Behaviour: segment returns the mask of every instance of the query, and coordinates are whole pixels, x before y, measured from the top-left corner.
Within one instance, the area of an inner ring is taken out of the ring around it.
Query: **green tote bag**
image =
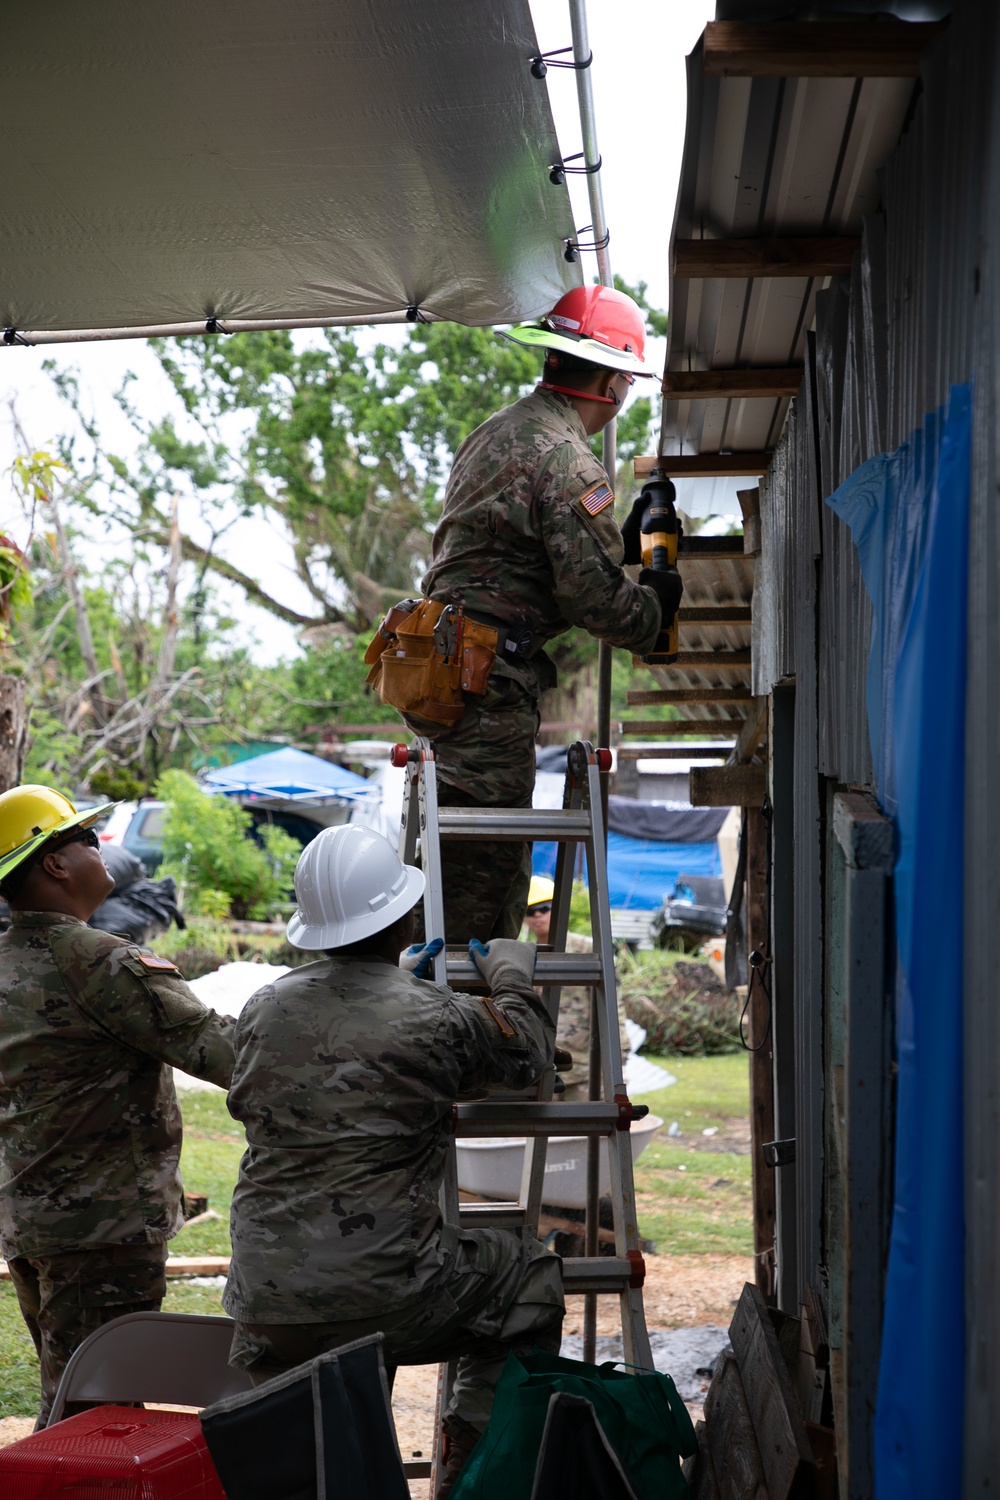
[[[530,1496],[550,1398],[554,1392],[564,1392],[590,1401],[603,1431],[644,1500],[687,1500],[689,1489],[680,1469],[680,1460],[697,1452],[693,1424],[670,1376],[653,1371],[631,1372],[609,1362],[599,1366],[543,1353],[520,1358],[510,1353],[499,1382],[490,1423],[470,1457],[452,1493],[452,1500],[503,1500]]]

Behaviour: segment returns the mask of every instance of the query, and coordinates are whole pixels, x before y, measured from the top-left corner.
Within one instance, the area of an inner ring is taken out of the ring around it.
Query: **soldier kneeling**
[[[413,941],[413,908],[423,892],[424,875],[402,863],[384,837],[356,825],[324,830],[303,852],[296,870],[297,911],[287,927],[290,943],[325,955],[256,992],[237,1021],[230,1113],[246,1127],[248,1143],[232,1208],[233,1260],[223,1304],[237,1322],[231,1359],[258,1383],[354,1339],[381,1330],[388,1367],[459,1359],[457,1377],[445,1420],[447,1463],[438,1497],[447,1495],[488,1420],[507,1351],[558,1350],[564,1307],[559,1258],[517,1230],[466,1230],[442,1223],[439,1200],[456,1096],[495,1083],[524,1089],[553,1059],[553,1025],[532,986],[535,946],[507,939],[469,947],[492,992],[488,998],[461,994],[423,977],[441,942],[401,955]]]

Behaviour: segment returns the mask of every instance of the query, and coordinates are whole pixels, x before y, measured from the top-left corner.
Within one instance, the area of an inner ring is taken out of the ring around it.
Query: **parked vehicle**
[[[666,897],[660,910],[653,918],[652,931],[656,944],[661,947],[680,946],[690,950],[699,948],[708,936],[722,935],[726,930],[727,912],[724,883],[722,877],[687,875],[679,875],[671,894]]]

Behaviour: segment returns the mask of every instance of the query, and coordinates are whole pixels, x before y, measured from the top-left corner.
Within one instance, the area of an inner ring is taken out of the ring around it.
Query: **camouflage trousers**
[[[589,1065],[591,1022],[591,989],[579,986],[572,986],[561,989],[556,1044],[567,1051],[573,1056],[573,1067],[562,1074],[566,1091],[560,1096],[564,1102],[583,1102],[589,1100]],[[617,1003],[620,1042],[623,1058],[628,1050],[624,1007],[619,996]]]
[[[20,1309],[40,1360],[41,1400],[36,1430],[45,1427],[64,1368],[77,1347],[100,1326],[130,1312],[159,1311],[165,1292],[166,1244],[132,1246],[114,1245],[36,1256],[15,1256],[7,1261]],[[74,1403],[67,1407],[67,1416],[95,1403]]]
[[[554,1353],[559,1350],[564,1309],[560,1260],[537,1241],[509,1230],[460,1231],[453,1267],[446,1278],[429,1286],[418,1299],[370,1318],[334,1323],[258,1324],[237,1322],[229,1364],[246,1370],[256,1385],[332,1349],[380,1331],[385,1336],[384,1356],[390,1383],[399,1365],[435,1364],[458,1359],[457,1374],[446,1416],[459,1418],[481,1433],[488,1424],[495,1391],[509,1351],[526,1355],[535,1347]]]
[[[416,718],[406,717],[407,728],[435,743],[440,806],[531,807],[535,777],[535,741],[539,724],[537,697],[511,678],[493,675],[483,695],[467,695],[466,713],[453,729],[443,729]],[[523,919],[531,875],[531,843],[442,841],[445,934],[451,946],[465,946],[472,937],[486,943],[492,938],[518,938]],[[418,928],[422,926],[422,910],[417,910]]]

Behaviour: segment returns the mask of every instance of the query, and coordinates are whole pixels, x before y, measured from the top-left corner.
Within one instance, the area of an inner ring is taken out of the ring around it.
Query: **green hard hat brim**
[[[0,860],[0,882],[39,851],[46,843],[61,836],[75,828],[85,829],[97,822],[117,805],[116,801],[105,804],[76,813],[56,827],[34,836],[4,856]]]
[[[515,325],[510,330],[498,330],[501,336],[523,347],[547,349],[553,349],[600,366],[648,378],[656,377],[635,354],[613,348],[594,339],[576,337],[534,325]]]

